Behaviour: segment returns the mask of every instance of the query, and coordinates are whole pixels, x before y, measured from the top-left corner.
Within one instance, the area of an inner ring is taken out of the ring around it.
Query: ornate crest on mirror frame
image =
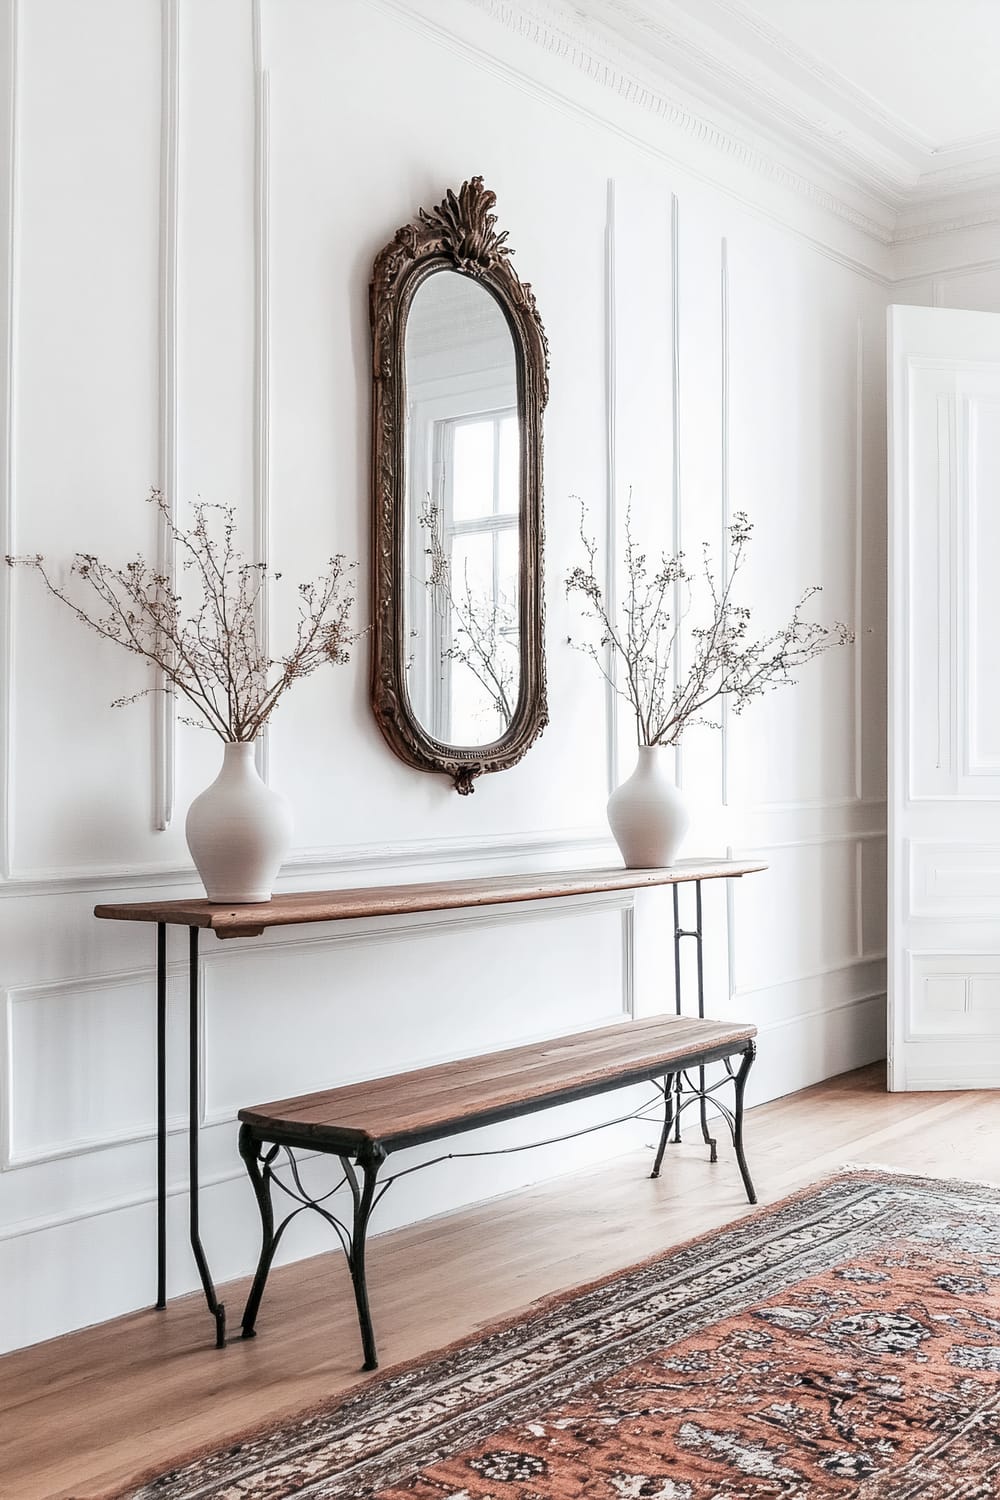
[[[506,233],[496,229],[495,196],[476,176],[397,232],[376,258],[369,294],[373,349],[373,562],[372,707],[392,750],[412,767],[451,776],[458,792],[470,793],[476,776],[515,765],[547,724],[542,597],[542,417],[548,394],[548,347],[531,289],[514,271]]]

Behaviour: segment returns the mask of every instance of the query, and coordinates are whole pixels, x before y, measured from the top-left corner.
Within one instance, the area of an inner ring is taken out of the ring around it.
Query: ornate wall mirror
[[[398,232],[376,258],[370,292],[373,351],[373,602],[372,703],[380,727],[392,749],[411,766],[452,776],[459,792],[471,793],[476,775],[512,766],[522,757],[546,723],[542,586],[542,414],[547,398],[547,345],[530,286],[517,278],[505,233],[496,230],[495,197],[477,176]]]

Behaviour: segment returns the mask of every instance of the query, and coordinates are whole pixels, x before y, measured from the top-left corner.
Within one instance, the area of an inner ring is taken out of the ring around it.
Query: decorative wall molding
[[[774,1020],[761,1021],[758,1028],[759,1035],[766,1035],[800,1025],[819,1018],[838,1014],[875,1003],[884,1005],[885,999],[884,983],[882,988],[871,992],[857,995],[827,1006],[816,1007],[785,1017]],[[759,993],[762,991],[746,991],[742,994]],[[822,976],[809,975],[803,977],[809,979]],[[821,971],[825,974],[833,971]]]
[[[854,953],[835,964],[771,981],[757,989],[770,989],[813,979],[824,973],[832,973],[841,969],[885,959],[885,951],[867,952],[865,946],[864,848],[867,844],[877,846],[887,843],[886,829],[860,830],[816,833],[739,848],[734,857],[764,857],[768,854],[814,848],[822,849],[846,845],[854,845],[853,873],[854,881]],[[734,996],[749,993],[735,984],[735,968],[731,967],[730,994]],[[730,951],[734,948],[735,926],[731,921],[730,936]],[[730,909],[735,898],[730,893]]]
[[[0,127],[0,156],[4,163],[5,192],[0,203],[0,343],[3,364],[0,373],[0,722],[0,879],[7,879],[12,872],[14,836],[12,794],[14,750],[13,727],[13,574],[3,565],[2,558],[16,549],[14,500],[15,486],[15,379],[17,336],[17,281],[19,245],[17,215],[19,187],[19,0],[9,0],[6,7],[7,33],[5,40],[7,75],[0,97],[7,101]]]
[[[1000,1086],[1000,1070],[983,1049],[980,1061],[970,1062],[953,1061],[949,1058],[939,1062],[934,1055],[933,1049],[941,1045],[936,1037],[928,1043],[929,1060],[924,1064],[907,1063],[905,1071],[905,1088],[915,1091],[936,1091],[953,1092],[957,1089],[979,1090],[996,1089]],[[896,1092],[902,1086],[897,1085]]]
[[[848,830],[805,835],[787,839],[763,842],[759,841],[747,846],[742,846],[742,857],[753,857],[758,853],[783,849],[811,847],[850,842],[883,841],[887,836],[885,828],[870,830]]]
[[[681,550],[683,541],[681,446],[680,269],[680,207],[677,195],[671,192],[670,205],[670,288],[671,310],[671,427],[672,459],[671,474],[672,534],[671,547],[675,554]],[[683,670],[682,642],[679,634],[674,644],[673,675],[675,688],[680,680]],[[683,789],[684,781],[683,749],[679,742],[675,747],[675,781],[678,789]],[[681,584],[678,580],[674,585],[672,609],[675,620],[679,620],[682,612]]]
[[[812,811],[845,809],[860,806],[867,808],[884,808],[887,802],[884,797],[874,798],[853,795],[845,797],[792,799],[783,801],[765,802],[754,804],[750,811],[764,815],[774,815],[792,812],[798,813]]]
[[[723,587],[727,586],[730,576],[730,549],[729,528],[731,520],[730,416],[730,307],[728,240],[724,235],[720,242],[720,481],[720,558]],[[731,714],[728,696],[721,698],[720,725],[720,802],[725,809],[730,804],[730,760],[732,735]],[[727,992],[731,1000],[735,996],[737,981],[735,899],[735,881],[725,881],[727,952]],[[731,844],[726,850],[726,858],[734,858]]]
[[[864,840],[886,840],[887,806],[884,798],[853,798],[783,805],[733,806],[733,843],[739,850],[805,846],[830,840],[848,840],[860,837]]]
[[[153,1204],[156,1200],[156,1192],[141,1191],[105,1198],[97,1203],[87,1204],[68,1211],[56,1212],[19,1220],[0,1227],[0,1243],[54,1230],[62,1230],[70,1225]],[[203,1198],[206,1190],[245,1178],[246,1173],[241,1164],[240,1168],[214,1173],[203,1173],[201,1177],[201,1193]],[[175,1183],[167,1183],[167,1198],[187,1197],[186,1179]]]
[[[1000,847],[971,840],[923,837],[903,840],[902,878],[906,901],[905,914],[907,919],[972,923],[988,922],[995,925],[1000,921]]]
[[[605,451],[606,459],[605,493],[606,513],[605,536],[605,592],[609,612],[613,615],[617,607],[617,586],[616,565],[618,541],[618,510],[616,370],[617,350],[616,297],[615,273],[616,211],[615,184],[612,178],[608,183],[605,237],[605,405],[606,427]],[[619,783],[618,701],[615,686],[618,662],[610,644],[607,649],[605,694],[607,782],[609,796]]]
[[[252,0],[252,50],[254,78],[254,364],[253,493],[255,553],[258,562],[271,563],[270,450],[270,76],[263,64],[261,0]],[[270,654],[270,572],[263,572],[258,596],[257,627],[264,654]],[[267,782],[269,773],[269,730],[266,724],[258,739],[256,755],[258,773]]]
[[[50,1143],[38,1148],[18,1149],[15,1137],[15,1108],[17,1088],[17,1071],[15,1065],[14,1019],[15,1008],[52,997],[84,997],[128,987],[145,987],[152,998],[155,992],[155,968],[116,971],[106,974],[78,976],[32,984],[0,988],[0,1076],[3,1080],[3,1106],[0,1112],[0,1173],[82,1155],[111,1147],[128,1145],[154,1138],[156,1126],[138,1130],[126,1127],[110,1133]],[[168,964],[168,984],[171,990],[184,983],[188,967],[180,962]],[[168,1116],[168,1131],[173,1134],[186,1129],[186,1113]]]
[[[954,193],[917,202],[900,214],[893,236],[893,245],[911,245],[920,241],[944,237],[966,230],[1000,223],[1000,178],[991,177],[985,184],[960,196]]]
[[[900,277],[896,284],[896,290],[901,292],[923,284],[932,275],[935,283],[933,305],[942,305],[938,294],[937,284],[1000,271],[1000,255],[993,258],[963,260],[959,263],[941,267],[932,272],[920,271]]]
[[[632,892],[623,895],[594,897],[516,905],[484,910],[468,909],[422,919],[393,919],[386,924],[366,921],[347,931],[307,932],[255,939],[254,954],[267,952],[338,951],[353,948],[367,950],[416,941],[440,940],[459,927],[464,931],[530,926],[576,920],[582,914],[618,913],[621,920],[621,980],[620,1004],[592,1022],[596,1026],[634,1017],[636,1010],[634,987],[634,902]],[[207,1127],[234,1123],[239,1105],[234,1102],[211,1105],[204,1099],[200,1101],[202,1124]],[[210,970],[226,963],[225,948],[203,956],[205,1011],[211,1003]],[[532,1030],[497,1045],[513,1047],[546,1038],[551,1032]],[[415,1067],[432,1066],[466,1054],[451,1052],[426,1056],[411,1064]],[[207,1086],[209,1067],[201,1069]]]
[[[885,950],[868,953],[862,953],[819,968],[799,971],[757,985],[736,988],[733,995],[741,1000],[750,996],[765,994],[787,987],[805,985],[858,969],[885,965],[886,955]],[[848,1005],[885,993],[884,972],[880,975],[881,983],[874,989],[866,989],[863,995],[854,997],[842,1003]],[[828,1007],[813,1008],[805,1012],[796,1013],[782,1022],[795,1021],[820,1012],[839,1009],[843,1006],[839,1003]]]
[[[856,369],[854,435],[855,440],[854,465],[854,578],[852,627],[855,633],[853,652],[853,707],[854,795],[860,803],[864,797],[863,728],[864,660],[864,561],[865,557],[864,534],[865,505],[864,488],[864,421],[865,399],[864,362],[864,321],[859,313],[856,324]]]
[[[933,1044],[977,1044],[1000,1041],[1000,959],[995,951],[941,951],[910,949],[907,956],[907,970],[905,982],[903,1039],[905,1043],[929,1041]],[[990,1049],[994,1070],[998,1072],[995,1049]]]
[[[172,578],[175,567],[174,549],[167,518],[177,517],[178,432],[177,329],[179,197],[178,193],[180,0],[161,0],[161,96],[159,306],[159,432],[158,483],[168,514],[158,518],[157,565],[160,574]],[[163,832],[173,820],[175,793],[176,713],[174,698],[165,691],[165,674],[157,672],[159,690],[153,694],[154,773],[154,828]]]
[[[720,242],[720,476],[721,516],[720,547],[721,581],[724,589],[728,586],[730,575],[730,548],[729,527],[731,522],[730,473],[730,342],[728,240],[724,235]],[[731,738],[731,713],[728,695],[721,698],[720,723],[720,798],[723,808],[729,805],[729,781]]]
[[[451,913],[431,918],[395,918],[385,923],[352,923],[342,931],[304,929],[254,940],[254,954],[281,953],[290,963],[301,951],[337,951],[440,940],[461,925],[462,931],[555,923],[601,913],[617,913],[621,921],[621,1004],[591,1023],[596,1026],[635,1016],[634,895],[628,893]],[[17,1077],[13,1021],[15,1008],[57,996],[84,1003],[87,997],[129,987],[142,988],[150,996],[150,1012],[155,991],[155,970],[152,966],[95,975],[76,976],[0,990],[3,1095],[4,1103],[0,1116],[0,1173],[154,1140],[155,1134],[151,1097],[149,1126],[125,1126],[96,1135],[23,1146],[14,1138]],[[202,1053],[203,1090],[207,1090],[209,1077],[206,1026],[212,999],[212,976],[247,949],[222,945],[201,952],[199,968],[202,1002],[198,1046]],[[201,1127],[233,1126],[240,1103],[210,1104],[204,1094],[197,1102]],[[170,994],[182,992],[187,978],[187,962],[177,961],[168,965]],[[187,1133],[187,1110],[168,1116],[169,1134]],[[528,1031],[501,1044],[515,1046],[541,1039],[538,1031]],[[433,1066],[463,1053],[425,1057],[413,1066]]]
[[[92,1220],[155,1203],[155,1190],[106,1197],[97,1202],[76,1207],[70,1210],[25,1218],[0,1227],[0,1244],[6,1241],[55,1230],[63,1230],[74,1223]],[[764,1021],[759,1026],[761,1035],[785,1036],[798,1030],[806,1034],[826,1017],[860,1011],[872,1006],[884,1007],[884,992],[875,992],[836,1000],[828,1006],[811,1006],[797,1014]],[[230,1169],[204,1172],[201,1181],[203,1207],[215,1189],[232,1183],[245,1181],[245,1171],[241,1165]],[[186,1181],[168,1182],[168,1198],[186,1197]],[[847,1058],[847,1066],[859,1066],[871,1058],[858,1056]],[[687,1132],[695,1130],[697,1125],[686,1125]],[[192,1278],[197,1274],[192,1266],[189,1271]],[[799,1043],[797,1038],[793,1045],[798,1051]]]
[[[320,847],[294,852],[283,866],[279,878],[283,882],[306,880],[311,883],[326,876],[340,876],[352,870],[362,874],[416,865],[429,867],[459,863],[482,863],[495,859],[578,856],[588,849],[614,858],[614,844],[606,827],[566,831],[404,841],[397,844],[369,844]],[[116,889],[189,887],[199,881],[193,865],[149,864],[134,866],[95,866],[86,868],[26,871],[0,884],[0,900],[47,894],[57,895]]]

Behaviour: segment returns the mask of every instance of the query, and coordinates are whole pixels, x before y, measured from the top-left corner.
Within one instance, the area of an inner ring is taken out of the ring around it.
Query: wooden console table
[[[202,928],[222,939],[255,937],[272,927],[500,905],[671,885],[673,889],[676,1014],[681,1015],[681,941],[690,937],[696,944],[698,1017],[704,1019],[703,952],[701,882],[738,877],[767,868],[758,861],[682,861],[669,868],[646,870],[606,868],[496,876],[479,879],[282,894],[265,903],[225,905],[202,899],[97,905],[95,917],[156,924],[157,977],[156,1076],[157,1124],[157,1309],[166,1307],[167,1148],[166,1081],[167,926],[187,927],[189,935],[189,1065],[188,1069],[189,1237],[207,1303],[215,1322],[217,1348],[225,1347],[227,1313],[219,1300],[200,1235],[199,1112],[202,1061],[198,1044],[200,1027],[199,938]],[[695,885],[696,919],[693,929],[680,928],[678,886],[684,882]],[[699,1087],[690,1094],[700,1099],[702,1132],[715,1160],[715,1146],[708,1132],[703,1068]],[[674,1139],[679,1141],[682,1077],[678,1073]]]

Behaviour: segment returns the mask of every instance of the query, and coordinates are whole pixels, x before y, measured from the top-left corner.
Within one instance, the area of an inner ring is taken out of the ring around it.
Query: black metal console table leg
[[[224,1348],[226,1341],[226,1316],[224,1304],[219,1301],[200,1236],[199,1115],[201,1065],[199,1044],[200,1026],[199,929],[192,926],[189,930],[189,1230],[191,1247],[198,1269],[208,1307],[216,1323],[216,1348]]]
[[[166,1305],[166,1178],[167,1174],[166,1077],[167,962],[166,957],[166,924],[157,923],[157,997],[156,1042],[157,1075],[156,1084],[157,1148],[157,1287],[156,1308],[163,1310]]]
[[[189,1221],[190,1242],[209,1309],[215,1321],[217,1349],[224,1347],[226,1340],[226,1317],[224,1305],[218,1300],[200,1235],[199,1116],[201,1061],[199,1048],[200,1030],[200,981],[198,959],[198,928],[190,927],[189,932]],[[157,1148],[157,1309],[165,1309],[167,1298],[167,1120],[166,1097],[167,1067],[167,1001],[168,979],[166,923],[157,923],[157,1003],[156,1036],[157,1071],[156,1088]]]
[[[696,919],[694,929],[685,929],[680,926],[679,887],[676,883],[673,888],[675,996],[675,1009],[678,1016],[683,1015],[681,969],[681,943],[684,938],[694,938],[696,953],[696,975],[697,1011],[699,1019],[704,1019],[704,979],[702,885],[701,881],[695,881]],[[706,1078],[704,1064],[698,1069],[700,1122],[704,1143],[710,1147],[710,1163],[717,1162],[717,1141],[709,1132],[705,1086]],[[675,1082],[677,1098],[675,1115],[674,1142],[679,1143],[681,1139],[680,1115],[683,1101],[684,1075],[678,1072]]]

